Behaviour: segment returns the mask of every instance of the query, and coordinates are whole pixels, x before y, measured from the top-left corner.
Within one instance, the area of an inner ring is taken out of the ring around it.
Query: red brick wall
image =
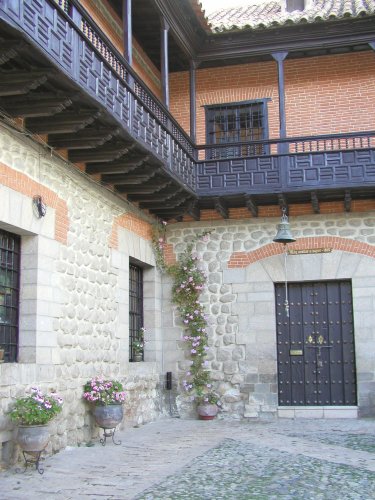
[[[285,79],[287,130],[288,136],[308,135],[366,130],[373,130],[375,121],[375,52],[370,51],[361,53],[316,57],[293,60],[285,59]],[[278,104],[277,69],[276,62],[263,62],[243,65],[197,70],[197,143],[205,143],[205,121],[203,105],[241,101],[267,97],[273,99],[268,104],[269,127],[270,137],[277,137],[279,129]],[[189,76],[187,72],[170,74],[171,111],[188,133],[189,131]]]

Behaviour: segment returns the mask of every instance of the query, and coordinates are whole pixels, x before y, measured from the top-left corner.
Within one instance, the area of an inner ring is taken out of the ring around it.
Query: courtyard
[[[7,500],[43,498],[49,500],[62,499],[165,500],[194,499],[198,500],[223,499],[243,500],[296,499],[314,500],[347,499],[367,500],[375,498],[375,419],[289,419],[246,421],[228,420],[203,421],[190,419],[166,418],[145,425],[128,428],[117,433],[116,438],[122,444],[115,446],[110,439],[103,447],[98,440],[100,436],[79,447],[69,447],[53,456],[45,457],[43,476],[31,467],[25,473],[19,465],[0,473],[1,497]]]

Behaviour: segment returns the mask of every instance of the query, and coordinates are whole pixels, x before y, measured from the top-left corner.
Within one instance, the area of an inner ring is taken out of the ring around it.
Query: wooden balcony
[[[250,144],[227,144],[211,146],[195,146],[169,112],[145,86],[76,0],[4,0],[0,5],[0,106],[4,120],[23,117],[25,129],[32,134],[47,135],[48,144],[56,151],[66,150],[70,161],[85,165],[86,172],[142,208],[163,219],[179,218],[186,213],[199,220],[201,209],[214,208],[226,219],[230,207],[247,207],[255,217],[261,205],[311,202],[314,209],[318,213],[320,200],[343,200],[348,211],[352,199],[375,197],[375,132],[254,142]]]
[[[310,202],[315,213],[320,213],[319,202],[343,200],[345,209],[350,212],[352,199],[373,198],[375,193],[375,131],[366,132],[308,137],[289,138],[283,140],[255,141],[251,143],[237,143],[209,146],[199,146],[200,155],[207,159],[197,161],[197,187],[196,192],[199,197],[201,208],[219,208],[222,215],[229,208],[246,206],[255,217],[258,213],[258,206],[277,204],[284,206],[290,204]]]

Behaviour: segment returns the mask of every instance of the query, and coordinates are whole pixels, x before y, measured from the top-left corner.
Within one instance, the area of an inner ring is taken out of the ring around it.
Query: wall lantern
[[[287,244],[296,241],[293,237],[290,230],[290,225],[286,213],[286,209],[287,208],[283,207],[281,220],[277,227],[277,233],[273,241],[277,243],[282,243],[284,246],[284,257],[285,279],[285,299],[284,304],[286,315],[289,318],[289,307],[288,294],[287,271],[287,257],[288,255]]]
[[[37,218],[41,218],[45,216],[46,214],[47,208],[41,195],[35,195],[32,200],[33,208],[34,213]]]

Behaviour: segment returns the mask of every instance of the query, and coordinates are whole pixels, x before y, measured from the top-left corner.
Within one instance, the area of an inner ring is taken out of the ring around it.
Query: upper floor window
[[[268,139],[268,131],[266,98],[263,100],[251,101],[236,103],[224,104],[206,107],[207,139],[207,144],[217,144],[234,143],[238,142],[245,143],[238,146],[230,146],[219,148],[213,148],[209,150],[209,158],[218,158],[258,155],[266,153],[264,145],[260,144],[248,144],[249,142]]]
[[[4,349],[4,362],[13,362],[17,360],[18,344],[18,323],[19,301],[20,243],[20,237],[6,231],[0,230],[0,349]]]

